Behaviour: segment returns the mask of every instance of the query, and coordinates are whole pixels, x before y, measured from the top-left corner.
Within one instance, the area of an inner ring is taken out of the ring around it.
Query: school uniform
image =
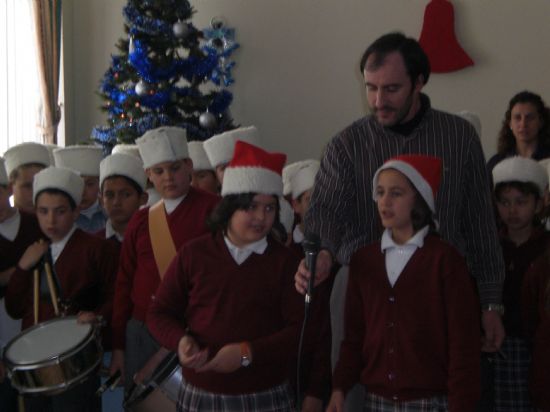
[[[358,250],[351,259],[345,309],[345,335],[341,346],[340,357],[333,375],[333,387],[347,392],[356,382],[361,382],[368,391],[364,410],[375,411],[391,410],[398,403],[412,411],[427,411],[436,405],[448,405],[449,411],[473,411],[479,396],[479,367],[480,343],[479,304],[464,260],[455,249],[435,235],[427,235],[422,241],[416,236],[407,243],[417,246],[411,251],[408,247],[392,246],[396,258],[387,262],[385,255],[391,251],[387,233],[385,239]],[[410,257],[404,261],[402,255],[408,253]]]
[[[169,268],[148,313],[148,325],[153,335],[162,345],[171,350],[176,350],[179,341],[186,331],[194,337],[200,346],[208,348],[211,358],[227,343],[250,341],[253,363],[228,374],[212,372],[197,373],[193,369],[182,368],[185,383],[182,410],[191,410],[198,397],[206,397],[214,405],[216,397],[208,394],[233,396],[242,400],[241,407],[251,401],[239,398],[243,394],[264,394],[267,398],[289,392],[281,388],[288,380],[290,358],[296,352],[299,330],[303,317],[303,297],[295,291],[293,279],[299,260],[285,247],[268,236],[263,253],[252,253],[240,265],[235,261],[222,234],[218,233],[214,236],[209,234],[196,239],[183,247]],[[232,410],[245,410],[235,406]]]
[[[94,204],[87,209],[80,212],[76,222],[77,226],[84,231],[90,233],[95,233],[100,230],[104,229],[107,219],[105,212],[97,200]]]

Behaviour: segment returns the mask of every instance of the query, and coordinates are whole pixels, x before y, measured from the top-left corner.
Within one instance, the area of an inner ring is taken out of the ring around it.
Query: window
[[[32,22],[31,5],[29,0],[0,0],[0,154],[5,152],[9,147],[27,141],[41,142],[41,138],[37,124],[39,124],[40,102],[41,101]]]

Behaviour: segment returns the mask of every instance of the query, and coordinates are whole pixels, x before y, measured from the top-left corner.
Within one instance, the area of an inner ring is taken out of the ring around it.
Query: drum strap
[[[156,264],[159,272],[160,278],[162,279],[171,261],[176,255],[176,249],[169,227],[163,201],[162,199],[150,207],[149,212],[149,233]]]

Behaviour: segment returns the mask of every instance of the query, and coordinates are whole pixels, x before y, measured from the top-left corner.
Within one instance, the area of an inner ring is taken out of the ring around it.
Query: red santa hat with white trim
[[[281,196],[283,191],[282,170],[286,160],[286,155],[281,153],[270,153],[254,145],[238,140],[235,144],[235,148],[233,157],[225,171],[222,187],[221,196],[233,194],[256,193]]]
[[[424,155],[409,154],[407,155],[402,155],[391,158],[384,163],[376,172],[373,179],[373,197],[376,201],[376,190],[378,183],[378,178],[381,171],[388,169],[394,169],[405,175],[419,192],[433,213],[435,213],[435,197],[438,190],[441,178],[442,166],[441,159],[437,157]]]

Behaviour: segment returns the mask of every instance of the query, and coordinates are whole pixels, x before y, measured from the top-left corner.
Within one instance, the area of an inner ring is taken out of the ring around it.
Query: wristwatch
[[[252,362],[250,345],[248,342],[241,342],[240,346],[241,354],[241,366],[244,367],[248,367],[251,363]]]
[[[504,305],[500,304],[487,304],[482,306],[482,311],[493,311],[497,312],[500,316],[503,316],[505,310]]]

